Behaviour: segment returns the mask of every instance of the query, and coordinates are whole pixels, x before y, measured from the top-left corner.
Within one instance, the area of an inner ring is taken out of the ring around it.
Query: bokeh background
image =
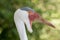
[[[32,24],[34,32],[31,34],[27,31],[28,39],[31,40],[60,40],[60,0],[0,0],[0,40],[19,40],[19,36],[15,25],[14,22],[14,17],[13,19],[14,15],[14,12],[19,8],[28,6],[29,7],[30,7],[40,14],[42,17],[50,22],[55,25],[56,28],[53,28],[47,25],[37,22],[33,22],[33,26]]]

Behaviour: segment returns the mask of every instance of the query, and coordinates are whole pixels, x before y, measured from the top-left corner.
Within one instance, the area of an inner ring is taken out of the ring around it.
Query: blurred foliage
[[[60,0],[0,0],[0,40],[19,40],[18,32],[17,31],[14,23],[14,19],[13,16],[14,18],[14,13],[16,9],[23,7],[26,7],[27,6],[32,8],[37,12],[44,18],[47,20],[48,20],[56,26],[56,29],[51,28],[46,25],[36,22],[34,22],[32,26],[33,26],[33,30],[35,31],[31,34],[27,31],[27,33],[29,40],[60,40],[60,26],[59,28],[60,24]]]

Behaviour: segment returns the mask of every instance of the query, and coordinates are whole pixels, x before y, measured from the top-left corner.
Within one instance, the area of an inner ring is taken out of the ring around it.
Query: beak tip
[[[51,24],[50,26],[54,28],[57,28],[55,26]]]
[[[55,28],[57,27],[53,26],[51,27]]]

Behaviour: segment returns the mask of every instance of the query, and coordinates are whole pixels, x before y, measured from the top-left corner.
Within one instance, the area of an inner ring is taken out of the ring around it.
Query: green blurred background
[[[60,40],[60,0],[0,0],[0,40],[19,40],[19,37],[16,27],[14,23],[14,19],[13,16],[14,18],[14,13],[18,8],[25,7],[27,6],[32,8],[37,12],[45,19],[49,21],[57,27],[55,29],[51,27],[41,23],[35,22],[34,21],[32,27],[33,25],[33,31],[34,31],[31,35],[27,30],[28,39],[31,40]]]

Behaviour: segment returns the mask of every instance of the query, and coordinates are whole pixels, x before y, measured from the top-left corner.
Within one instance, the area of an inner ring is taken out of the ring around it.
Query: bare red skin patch
[[[29,18],[31,26],[32,26],[32,21],[33,21],[39,18],[39,15],[36,13],[31,13],[30,15],[29,13]]]

